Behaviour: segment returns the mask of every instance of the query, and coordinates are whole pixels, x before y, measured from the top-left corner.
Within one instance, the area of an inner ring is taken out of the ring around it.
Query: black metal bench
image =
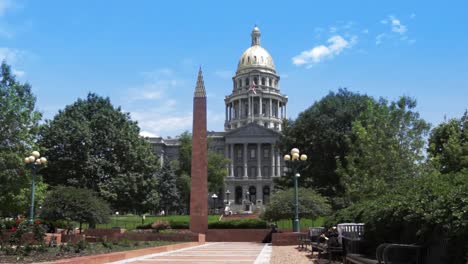
[[[448,240],[444,234],[440,233],[440,230],[434,230],[429,239],[421,244],[404,244],[384,243],[379,245],[376,250],[375,256],[367,255],[364,253],[369,246],[367,241],[360,239],[356,239],[343,237],[343,250],[344,254],[343,261],[344,264],[399,264],[443,264],[448,263],[446,258],[447,254]]]

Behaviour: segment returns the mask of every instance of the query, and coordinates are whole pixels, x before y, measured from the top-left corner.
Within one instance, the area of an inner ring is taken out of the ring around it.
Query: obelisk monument
[[[201,67],[200,67],[194,95],[193,110],[192,150],[191,171],[190,217],[190,231],[201,234],[206,234],[208,227],[208,186],[207,179],[207,127],[206,94]]]

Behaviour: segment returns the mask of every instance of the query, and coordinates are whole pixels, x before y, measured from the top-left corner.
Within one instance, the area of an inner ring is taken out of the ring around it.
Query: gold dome
[[[264,48],[260,46],[260,32],[259,28],[255,26],[251,33],[252,39],[252,46],[245,50],[241,56],[238,64],[237,71],[239,73],[243,70],[252,67],[263,69],[270,71],[275,72],[275,68],[273,60],[270,54]]]

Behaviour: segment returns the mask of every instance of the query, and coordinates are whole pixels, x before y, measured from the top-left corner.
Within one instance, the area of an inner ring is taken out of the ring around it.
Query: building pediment
[[[279,138],[280,134],[278,131],[264,127],[255,123],[250,123],[242,127],[232,130],[226,133],[225,137],[227,138],[225,139],[244,138],[258,138],[258,137],[274,139],[275,140]]]

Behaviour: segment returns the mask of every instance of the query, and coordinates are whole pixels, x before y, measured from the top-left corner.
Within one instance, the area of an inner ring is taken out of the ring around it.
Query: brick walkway
[[[187,248],[161,253],[153,254],[115,262],[111,262],[114,264],[125,264],[123,263],[140,264],[165,263],[176,264],[181,263],[185,264],[192,263],[196,264],[200,263],[207,264],[214,263],[218,264],[223,263],[235,263],[264,264],[269,263],[271,252],[271,246],[267,244],[244,242],[221,242],[217,243],[208,243],[198,246]]]

